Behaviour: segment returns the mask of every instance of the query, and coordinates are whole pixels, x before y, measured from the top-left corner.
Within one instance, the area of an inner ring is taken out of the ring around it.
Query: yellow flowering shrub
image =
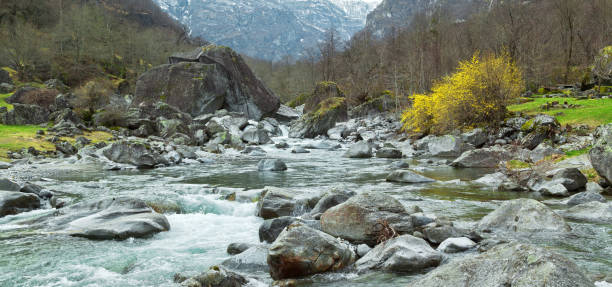
[[[481,58],[477,53],[470,60],[460,62],[456,72],[449,76],[443,78],[435,84],[430,95],[416,95],[412,97],[413,105],[403,112],[402,119],[404,130],[428,133],[440,133],[449,131],[454,129],[479,125],[489,125],[496,124],[505,118],[506,107],[511,104],[512,100],[519,97],[524,85],[521,71],[507,55],[498,56],[488,55]]]

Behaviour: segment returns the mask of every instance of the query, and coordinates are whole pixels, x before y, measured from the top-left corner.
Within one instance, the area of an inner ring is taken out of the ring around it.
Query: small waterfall
[[[285,125],[280,125],[279,127],[281,130],[282,134],[282,138],[288,138],[289,134],[289,130],[287,126]]]

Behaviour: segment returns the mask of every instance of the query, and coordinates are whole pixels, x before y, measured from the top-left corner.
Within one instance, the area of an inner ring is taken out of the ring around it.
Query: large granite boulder
[[[477,229],[485,231],[495,231],[497,230],[507,232],[569,232],[570,228],[561,216],[545,205],[533,199],[517,199],[504,202],[501,206],[480,220]]]
[[[40,201],[39,197],[34,194],[18,192],[14,191],[8,191],[0,190],[0,217],[17,214],[23,212],[25,212],[40,208]]]
[[[564,168],[557,171],[553,177],[553,180],[559,182],[569,191],[576,191],[585,188],[588,180],[580,170],[576,168]]]
[[[264,190],[256,208],[256,215],[265,219],[270,219],[279,217],[292,215],[297,205],[297,201],[294,196],[289,190],[273,187],[266,187]]]
[[[251,247],[246,250],[223,261],[221,265],[230,269],[239,271],[244,272],[269,272],[269,267],[267,264],[267,258],[269,249],[267,245],[260,244]]]
[[[598,127],[594,135],[595,137],[595,142],[592,148],[589,153],[589,158],[593,166],[593,167],[602,178],[607,181],[607,183],[612,185],[612,123]]]
[[[349,149],[345,154],[344,156],[350,158],[371,158],[372,156],[372,148],[367,142],[361,141],[349,147]]]
[[[93,200],[79,203],[59,210],[57,214],[50,221],[49,226],[55,226],[72,236],[81,237],[99,240],[123,240],[132,237],[136,238],[149,236],[164,231],[168,231],[170,228],[169,222],[164,215],[156,213],[142,200],[128,197],[118,197]]]
[[[40,124],[47,123],[49,119],[49,111],[42,107],[35,105],[19,104],[15,103],[13,106],[13,110],[4,113],[0,113],[0,123],[7,125],[36,125]]]
[[[356,262],[355,265],[358,271],[378,270],[407,273],[415,272],[419,272],[427,268],[438,266],[442,260],[442,254],[431,248],[429,244],[424,240],[410,235],[402,235],[379,244]]]
[[[114,143],[103,151],[103,155],[110,160],[117,163],[130,164],[142,168],[152,168],[161,164],[168,164],[167,160],[144,144],[142,143],[126,141],[120,141]]]
[[[514,243],[497,246],[482,254],[451,262],[436,269],[421,278],[409,283],[409,287],[433,287],[452,286],[475,287],[498,287],[502,286],[525,287],[594,287],[594,283],[589,280],[576,264],[564,257],[548,250],[531,245]]]
[[[261,242],[273,243],[284,229],[288,226],[294,223],[298,223],[306,225],[315,229],[320,230],[320,222],[316,220],[307,220],[289,216],[283,216],[277,218],[269,219],[265,220],[263,224],[259,227],[259,238]]]
[[[281,279],[292,278],[331,271],[336,271],[344,268],[354,263],[356,256],[352,249],[346,244],[330,235],[301,224],[294,224],[286,228],[279,236],[270,248],[267,261],[270,267],[270,273],[272,278],[277,280]]]
[[[418,149],[428,151],[432,156],[449,157],[456,157],[461,155],[465,151],[469,148],[469,145],[463,142],[462,138],[451,135],[446,135],[442,136],[428,136],[419,140],[415,143]]]
[[[240,55],[229,48],[215,45],[209,45],[183,55],[177,55],[170,57],[170,64],[159,66],[141,75],[137,82],[133,103],[137,105],[143,102],[154,102],[160,99],[195,117],[204,114],[213,113],[217,110],[224,108],[231,112],[237,112],[245,114],[250,119],[258,120],[268,115],[273,116],[280,106],[280,101],[254,74],[246,64]]]
[[[501,162],[510,160],[512,156],[508,151],[502,148],[494,147],[490,148],[477,149],[464,152],[462,155],[450,164],[452,166],[462,168],[493,168],[498,166]]]
[[[346,201],[329,209],[322,214],[320,220],[323,231],[331,235],[345,239],[355,244],[365,243],[371,246],[376,245],[382,230],[388,225],[400,234],[412,233],[413,229],[412,220],[409,214],[401,203],[392,197],[381,193],[369,192],[357,195],[350,198]]]
[[[348,119],[346,99],[342,97],[333,97],[335,98],[330,98],[319,103],[316,110],[306,114],[290,127],[289,136],[293,138],[313,138],[319,135],[326,135],[329,129],[335,128],[337,122],[344,122]]]

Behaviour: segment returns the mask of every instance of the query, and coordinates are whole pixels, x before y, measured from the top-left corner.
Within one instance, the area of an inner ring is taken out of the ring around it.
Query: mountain
[[[478,8],[484,7],[488,1],[470,0],[383,0],[375,9],[367,15],[366,28],[376,36],[383,37],[387,35],[395,28],[404,28],[409,26],[414,16],[420,13],[430,14],[439,9],[443,9],[458,21],[462,21],[466,17],[478,10]]]
[[[217,44],[229,46],[241,53],[256,58],[271,60],[279,60],[288,55],[299,57],[303,55],[306,48],[315,47],[329,29],[333,28],[337,30],[342,39],[347,40],[356,32],[364,28],[367,15],[382,0],[242,0],[238,1],[230,0],[154,0],[162,9],[188,27],[192,36],[201,36],[207,40]]]

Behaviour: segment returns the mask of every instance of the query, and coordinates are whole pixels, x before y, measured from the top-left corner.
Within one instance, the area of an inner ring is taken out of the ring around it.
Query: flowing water
[[[218,190],[228,190],[252,195],[266,186],[279,186],[298,192],[321,192],[337,186],[358,192],[367,191],[383,192],[395,197],[405,205],[417,205],[427,212],[448,217],[459,224],[470,225],[498,206],[502,201],[529,195],[525,194],[495,192],[486,187],[474,185],[469,182],[493,170],[456,170],[446,166],[433,166],[413,161],[411,167],[439,180],[436,184],[404,185],[388,183],[384,180],[390,169],[391,160],[379,159],[348,159],[342,157],[343,151],[312,150],[310,154],[291,154],[289,150],[278,150],[270,145],[264,147],[270,157],[279,158],[287,163],[289,170],[279,173],[261,173],[257,171],[257,158],[242,156],[226,156],[203,163],[195,163],[151,170],[104,171],[102,164],[69,161],[34,165],[20,171],[13,171],[12,176],[28,176],[38,184],[66,194],[59,194],[73,202],[110,196],[124,195],[141,198],[164,208],[172,229],[145,239],[131,239],[123,241],[95,241],[37,230],[22,222],[47,214],[52,210],[42,210],[0,218],[0,286],[174,286],[173,277],[176,272],[192,273],[204,271],[228,258],[226,247],[231,242],[258,243],[258,229],[263,220],[254,216],[256,203],[249,201],[228,201],[223,199]],[[570,222],[573,232],[563,237],[535,237],[524,240],[556,250],[572,259],[594,279],[612,273],[612,226]],[[310,286],[401,286],[420,275],[396,275],[376,273],[359,276],[348,271],[332,274],[318,275],[311,278]],[[252,274],[255,278],[249,283],[254,286],[268,286],[272,279],[265,274]],[[292,144],[304,144],[308,142],[283,139]]]

